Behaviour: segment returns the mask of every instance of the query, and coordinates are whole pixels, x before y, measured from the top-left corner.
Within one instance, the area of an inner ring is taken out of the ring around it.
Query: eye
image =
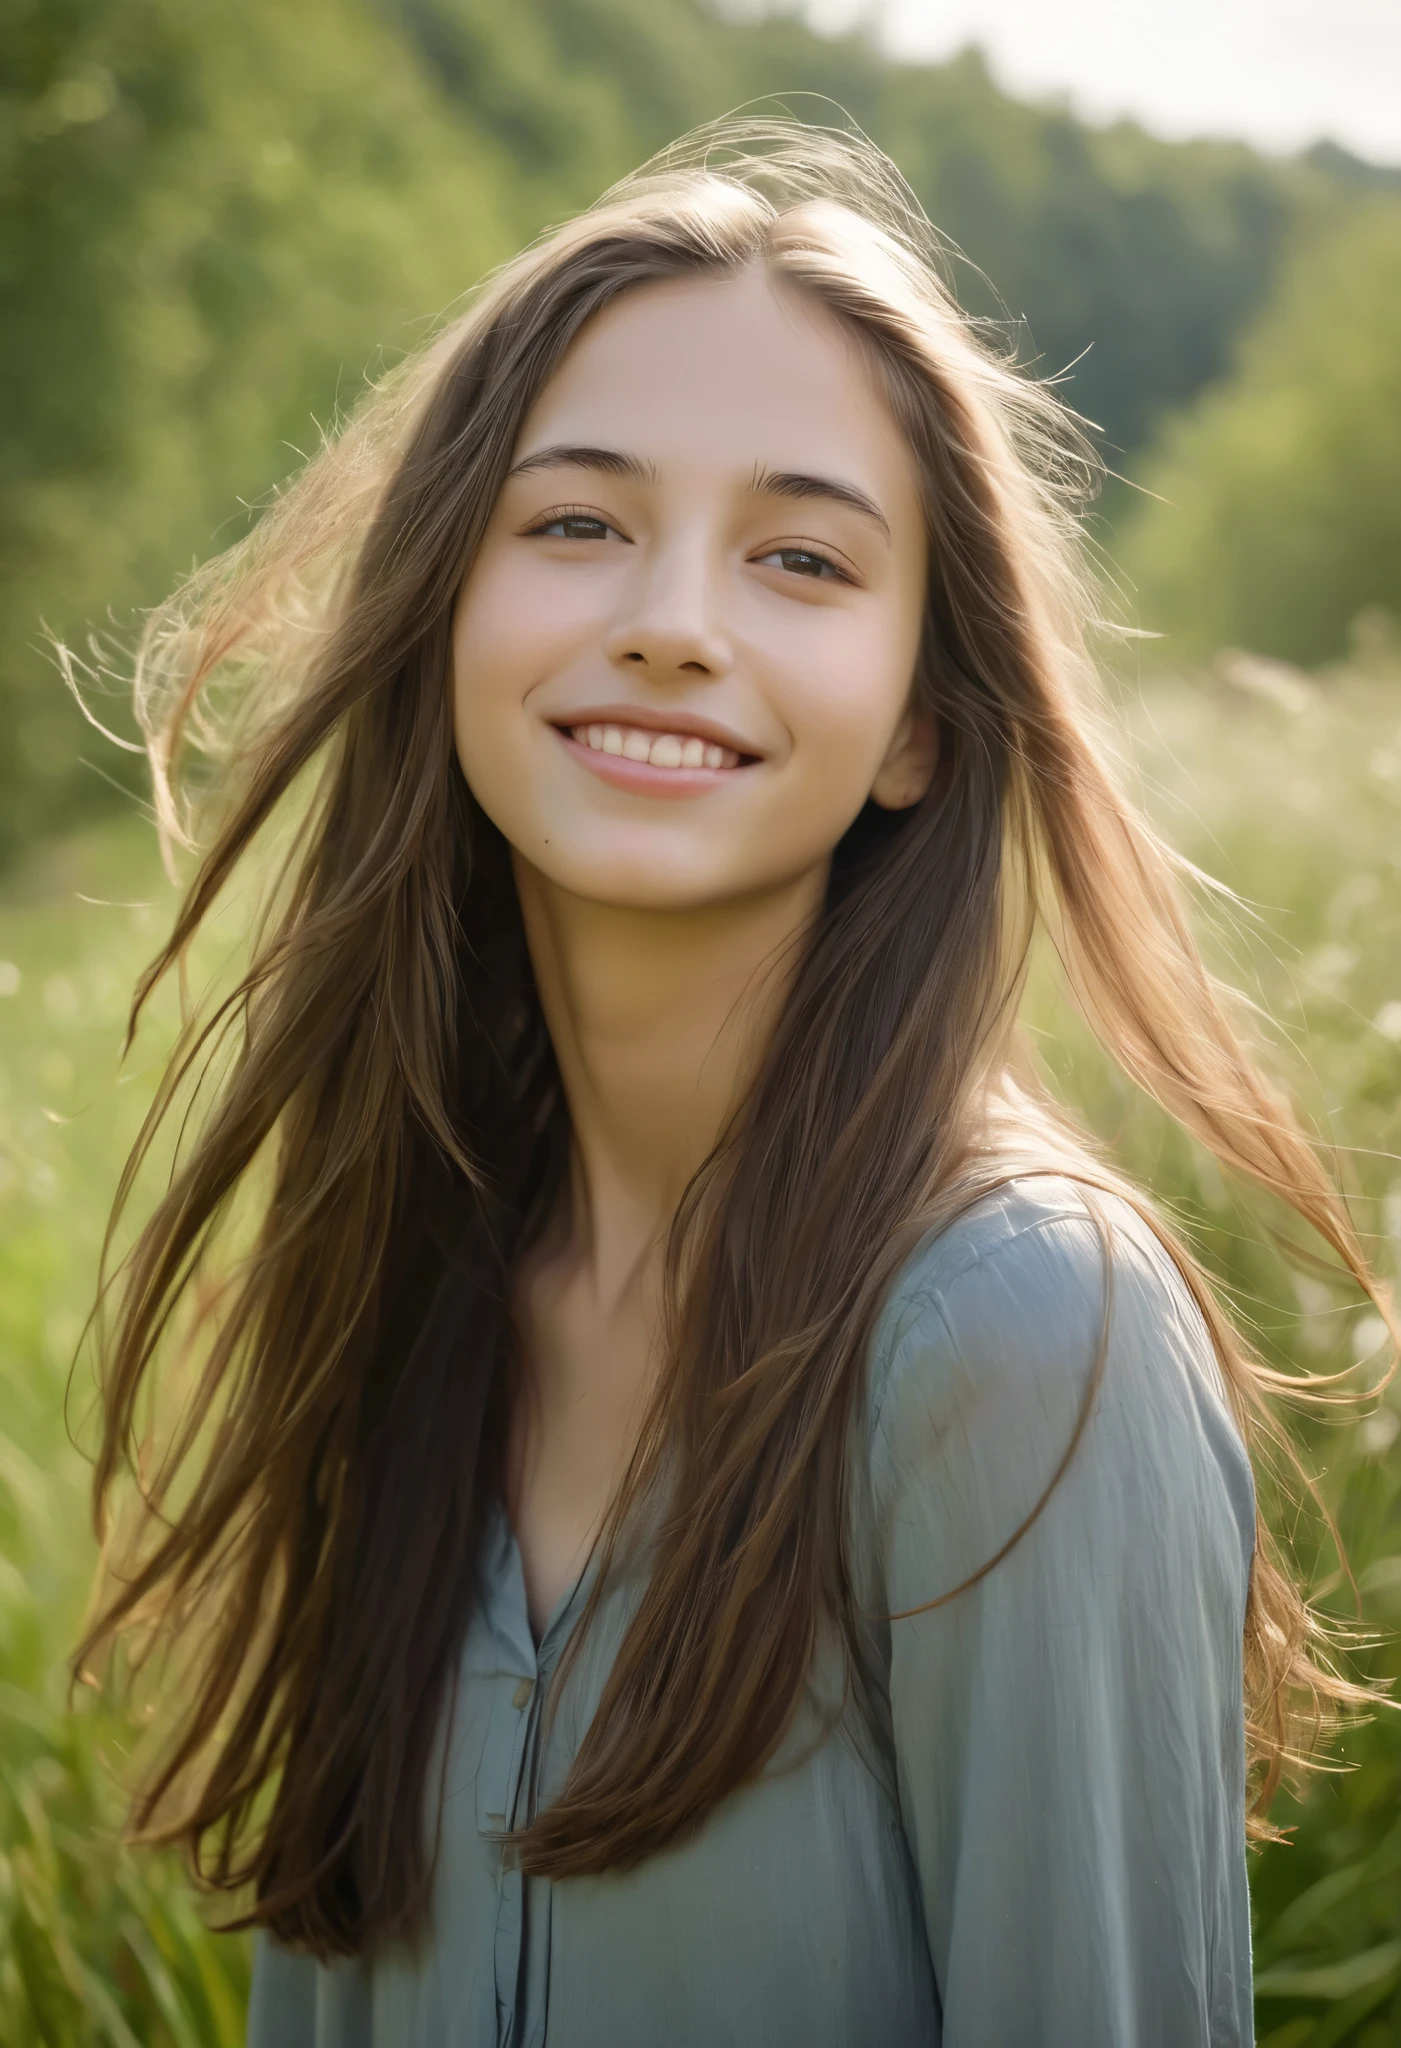
[[[622,535],[603,518],[582,508],[559,508],[549,513],[541,520],[527,529],[528,535],[579,541],[604,541],[611,535],[622,540]]]
[[[786,572],[812,579],[837,580],[847,582],[851,580],[831,559],[811,548],[798,546],[787,546],[774,549],[756,560],[761,564],[776,564]]]

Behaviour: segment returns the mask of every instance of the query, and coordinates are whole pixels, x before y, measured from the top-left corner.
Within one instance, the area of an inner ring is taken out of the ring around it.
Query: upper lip
[[[609,704],[550,714],[549,722],[557,726],[571,728],[599,724],[626,726],[684,737],[694,736],[751,757],[759,753],[752,743],[721,722],[679,707],[669,709],[635,704]]]

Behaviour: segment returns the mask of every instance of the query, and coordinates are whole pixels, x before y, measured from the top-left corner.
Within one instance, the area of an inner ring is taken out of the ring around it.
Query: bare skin
[[[549,1236],[517,1277],[516,1316],[530,1370],[529,1397],[517,1410],[511,1448],[508,1506],[523,1557],[532,1624],[538,1633],[579,1572],[631,1450],[653,1376],[661,1249],[685,1183],[711,1149],[787,979],[768,963],[816,908],[806,888],[757,899],[742,933],[730,918],[655,919],[650,936],[609,908],[568,904],[523,867],[519,871],[533,959],[568,1098],[575,1138],[568,1198]]]
[[[531,955],[573,1122],[572,1172],[558,1215],[516,1281],[528,1385],[513,1421],[506,1490],[537,1634],[579,1574],[630,1455],[656,1370],[660,1256],[679,1197],[739,1101],[772,1030],[805,934],[823,901],[833,848],[868,798],[893,809],[919,801],[934,770],[933,728],[910,700],[925,597],[925,538],[913,461],[866,369],[834,320],[755,273],[643,287],[610,307],[583,332],[523,426],[514,467],[459,602],[453,646],[458,758],[476,796],[510,842]]]

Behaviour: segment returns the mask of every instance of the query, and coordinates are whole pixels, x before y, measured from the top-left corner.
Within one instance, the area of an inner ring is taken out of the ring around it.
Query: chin
[[[590,874],[559,874],[555,879],[577,897],[616,909],[678,914],[714,907],[745,893],[742,888],[723,884],[714,879],[671,873],[660,863],[623,864]]]

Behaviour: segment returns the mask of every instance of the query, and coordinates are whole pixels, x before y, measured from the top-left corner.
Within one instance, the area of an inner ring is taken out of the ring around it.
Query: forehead
[[[774,284],[756,267],[737,275],[670,280],[633,289],[593,318],[571,347],[525,422],[517,453],[558,442],[623,448],[667,469],[805,468],[833,469],[889,496],[918,503],[910,452],[860,348],[832,314],[794,289]]]

